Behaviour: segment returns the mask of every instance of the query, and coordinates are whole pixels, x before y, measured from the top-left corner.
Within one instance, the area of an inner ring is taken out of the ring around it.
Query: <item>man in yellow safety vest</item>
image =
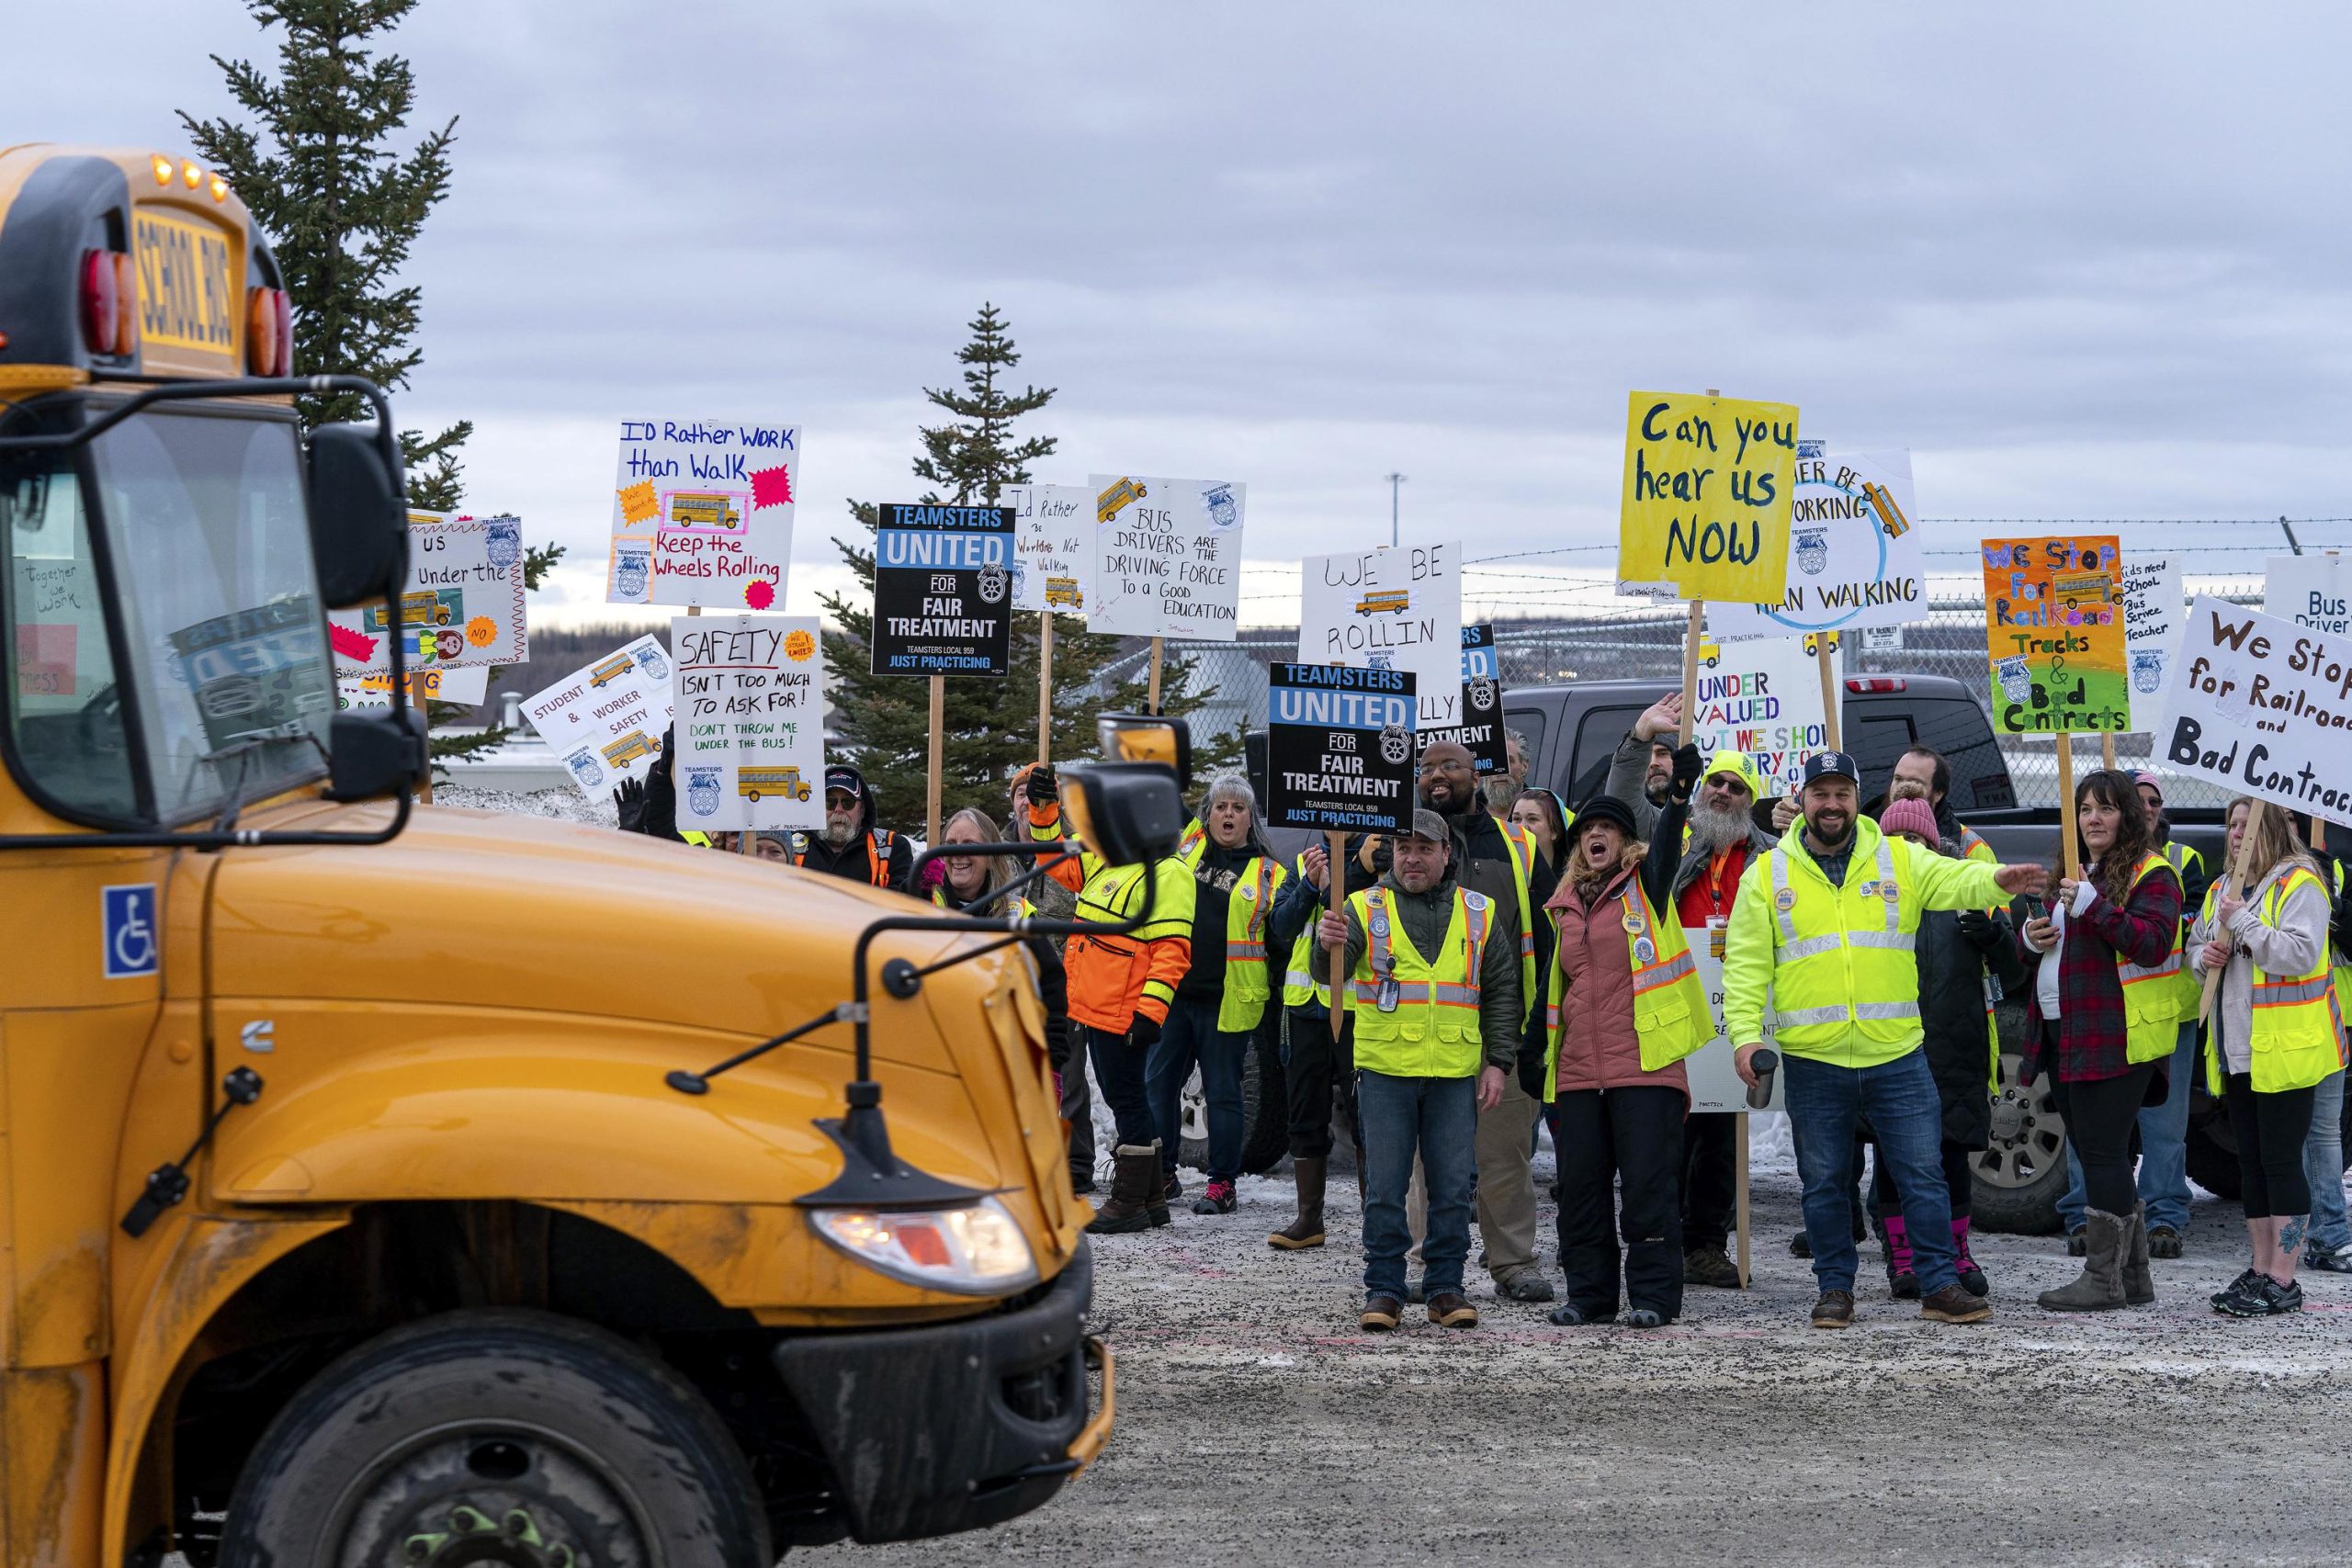
[[[1820,1292],[1811,1318],[1816,1327],[1843,1328],[1851,1323],[1857,1255],[1849,1226],[1848,1183],[1856,1125],[1867,1116],[1900,1196],[1922,1292],[1921,1317],[1942,1323],[1975,1322],[1990,1314],[1990,1305],[1959,1285],[1939,1148],[1940,1102],[1925,1056],[1913,947],[1922,910],[1986,908],[2006,895],[2037,892],[2047,880],[2042,867],[1944,859],[1887,837],[1859,811],[1859,767],[1849,756],[1831,750],[1808,759],[1799,797],[1804,825],[1747,867],[1730,918],[1724,970],[1726,1028],[1740,1077],[1752,1085],[1770,991],[1804,1193],[1805,1226]]]
[[[1521,1051],[1519,957],[1496,900],[1463,886],[1452,873],[1456,835],[1439,813],[1423,807],[1392,846],[1391,868],[1375,886],[1349,897],[1343,912],[1325,912],[1317,923],[1320,945],[1341,953],[1350,984],[1363,1146],[1364,1329],[1395,1329],[1406,1294],[1405,1258],[1411,1240],[1404,1203],[1417,1154],[1425,1170],[1430,1200],[1423,1251],[1428,1319],[1445,1327],[1475,1327],[1478,1314],[1461,1291],[1471,1213],[1476,1117],[1500,1102]]]

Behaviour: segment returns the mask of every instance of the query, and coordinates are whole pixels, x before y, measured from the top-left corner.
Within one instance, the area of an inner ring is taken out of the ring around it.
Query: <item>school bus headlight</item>
[[[898,1212],[843,1209],[812,1209],[809,1222],[825,1241],[860,1262],[895,1279],[928,1289],[966,1295],[1006,1295],[1033,1284],[1039,1276],[1034,1254],[1017,1224],[996,1199],[988,1198],[974,1205],[946,1209]]]
[[[169,157],[157,153],[152,160],[152,168],[158,186],[169,186],[175,172],[175,164]]]
[[[192,191],[197,190],[202,183],[203,172],[198,165],[191,161],[183,164],[181,171],[182,177],[187,188]]]

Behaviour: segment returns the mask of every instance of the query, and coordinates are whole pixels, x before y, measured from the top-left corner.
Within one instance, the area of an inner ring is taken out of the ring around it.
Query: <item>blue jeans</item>
[[[1784,1051],[1785,1099],[1798,1156],[1805,1227],[1819,1290],[1852,1292],[1859,1256],[1851,1234],[1854,1142],[1858,1122],[1866,1114],[1876,1136],[1878,1156],[1890,1172],[1899,1196],[1923,1295],[1931,1296],[1958,1280],[1948,1192],[1941,1168],[1941,1111],[1939,1098],[1923,1050],[1916,1048],[1895,1061],[1863,1068],[1842,1067]]]
[[[2186,1168],[2186,1143],[2192,1081],[2199,1069],[2197,1047],[2198,1026],[2193,1020],[2181,1025],[2179,1039],[2170,1061],[2167,1098],[2158,1105],[2144,1107],[2137,1115],[2142,1152],[2136,1177],[2136,1193],[2146,1208],[2146,1224],[2185,1233],[2189,1216],[2190,1197]],[[2058,1204],[2063,1224],[2068,1233],[2083,1227],[2086,1204],[2084,1173],[2070,1140],[2066,1153],[2070,1185]]]
[[[2312,1196],[2307,1246],[2312,1251],[2334,1253],[2352,1246],[2352,1224],[2348,1224],[2343,1182],[2344,1164],[2341,1145],[2341,1116],[2346,1073],[2339,1068],[2316,1087],[2311,1126],[2304,1150],[2306,1174]]]
[[[1145,1067],[1152,1116],[1160,1139],[1163,1169],[1170,1174],[1176,1170],[1181,1135],[1181,1093],[1196,1061],[1201,1070],[1206,1104],[1209,1179],[1230,1181],[1238,1176],[1244,1136],[1243,1066],[1254,1032],[1225,1032],[1216,1029],[1218,1000],[1178,998],[1171,1007],[1159,1040],[1150,1049]]]
[[[1406,1299],[1406,1255],[1412,1245],[1405,1207],[1417,1152],[1423,1167],[1429,1195],[1427,1230],[1421,1247],[1427,1297],[1461,1290],[1468,1248],[1476,1169],[1476,1078],[1398,1077],[1366,1069],[1359,1074],[1358,1107],[1363,1131],[1364,1287],[1367,1294]]]

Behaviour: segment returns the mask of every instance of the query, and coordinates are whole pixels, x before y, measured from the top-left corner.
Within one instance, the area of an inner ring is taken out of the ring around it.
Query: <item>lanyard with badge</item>
[[[1378,967],[1375,1010],[1383,1013],[1394,1013],[1398,1006],[1401,989],[1394,973],[1394,953],[1387,944],[1391,928],[1384,899],[1371,901],[1370,934],[1375,939],[1374,949],[1376,957],[1385,957],[1387,962]]]
[[[1623,930],[1632,940],[1632,955],[1636,967],[1645,967],[1655,961],[1657,951],[1655,942],[1646,932],[1646,923],[1642,908],[1638,888],[1629,886],[1623,899],[1625,912],[1623,920]]]

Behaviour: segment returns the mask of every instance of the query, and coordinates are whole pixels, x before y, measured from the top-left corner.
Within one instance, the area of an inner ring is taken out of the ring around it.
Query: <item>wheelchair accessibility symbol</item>
[[[159,964],[159,934],[157,929],[157,889],[153,884],[103,887],[102,892],[104,956],[103,972],[107,979],[142,976],[156,974]]]

